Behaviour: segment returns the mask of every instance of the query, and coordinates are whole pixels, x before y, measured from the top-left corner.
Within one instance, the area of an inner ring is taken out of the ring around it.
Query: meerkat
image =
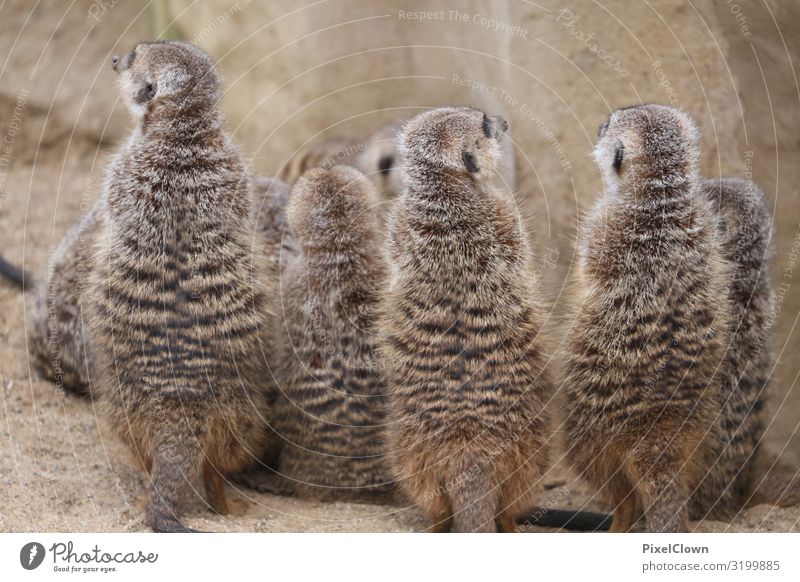
[[[285,269],[275,309],[284,321],[285,336],[279,345],[275,376],[281,394],[275,410],[275,430],[284,441],[276,473],[251,474],[246,484],[261,491],[320,499],[381,500],[390,498],[393,487],[387,466],[384,433],[386,388],[383,370],[376,351],[377,336],[375,327],[379,298],[386,279],[385,259],[375,249],[379,247],[376,191],[369,179],[350,166],[335,166],[331,169],[313,168],[297,181],[291,193],[288,213],[289,225],[299,252]]]
[[[403,174],[396,146],[396,140],[402,129],[405,119],[397,119],[382,126],[369,137],[363,149],[356,156],[353,165],[373,181],[383,203],[395,199],[403,189]]]
[[[90,357],[87,348],[90,342],[91,330],[85,317],[87,287],[95,259],[94,254],[97,234],[104,220],[104,206],[98,202],[91,211],[67,232],[49,262],[43,280],[46,284],[37,286],[32,304],[28,310],[31,324],[28,335],[31,360],[34,366],[43,377],[54,382],[61,388],[78,395],[84,396],[90,394]]]
[[[773,360],[769,343],[770,315],[774,309],[774,295],[770,278],[769,263],[772,255],[770,214],[762,192],[752,181],[735,178],[703,180],[700,193],[709,200],[717,221],[720,245],[723,255],[733,267],[728,283],[727,296],[730,319],[730,333],[720,387],[720,423],[719,430],[722,448],[703,482],[692,496],[691,518],[729,518],[746,505],[757,483],[757,462],[760,458],[760,445],[765,429],[764,393],[769,377]]]
[[[687,531],[689,498],[715,454],[718,437],[719,368],[726,342],[727,312],[725,286],[729,270],[716,242],[713,209],[699,193],[699,132],[691,118],[680,110],[660,105],[644,105],[616,110],[601,127],[594,152],[607,192],[592,211],[578,242],[578,310],[568,336],[566,363],[567,416],[565,424],[570,443],[568,455],[574,467],[598,488],[613,509],[612,531],[627,531],[642,510],[647,530],[656,532]]]
[[[254,233],[254,244],[261,246],[267,258],[267,275],[270,280],[278,281],[284,269],[299,253],[288,223],[288,210],[290,189],[288,185],[277,178],[257,176],[254,179],[255,203],[257,208],[256,233]]]
[[[336,165],[349,165],[359,170],[369,178],[375,186],[382,202],[395,198],[402,188],[402,171],[398,163],[395,141],[404,121],[399,119],[383,125],[366,140],[341,137],[332,138],[312,145],[297,152],[281,169],[278,178],[289,184],[294,184],[304,173],[313,168],[318,167],[329,169]]]
[[[251,179],[241,156],[224,129],[218,105],[220,81],[212,60],[198,48],[184,42],[142,42],[127,55],[112,59],[112,66],[119,75],[122,95],[135,119],[136,128],[111,163],[100,202],[104,221],[96,236],[96,253],[87,288],[94,389],[111,428],[130,445],[149,473],[152,487],[146,510],[146,523],[157,532],[190,531],[179,521],[184,501],[201,475],[213,509],[222,514],[232,511],[224,492],[224,476],[237,471],[257,457],[266,443],[267,393],[262,388],[267,376],[262,337],[267,319],[267,299],[275,293],[275,282],[265,277],[265,256],[253,239],[257,226]]]
[[[542,326],[535,296],[527,239],[509,193],[495,192],[489,185],[501,154],[498,141],[507,129],[507,121],[467,107],[433,109],[410,120],[398,141],[407,184],[390,216],[390,283],[383,302],[383,352],[390,384],[388,437],[390,461],[399,484],[411,500],[427,514],[433,531],[514,531],[516,515],[531,505],[531,497],[547,465],[548,421],[544,407],[550,389],[540,331]]]

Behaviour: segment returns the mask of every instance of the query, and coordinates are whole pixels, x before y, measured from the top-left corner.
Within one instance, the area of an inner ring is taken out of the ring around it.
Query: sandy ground
[[[2,15],[6,22],[0,36],[4,49],[18,56],[2,65],[5,82],[0,93],[0,130],[8,134],[22,95],[21,128],[14,136],[10,164],[2,167],[2,197],[0,201],[0,253],[41,275],[52,247],[96,197],[107,157],[128,129],[109,72],[99,74],[96,60],[105,60],[112,45],[131,46],[138,37],[147,37],[146,28],[137,8],[120,6],[116,9],[127,13],[119,19],[131,27],[122,31],[92,27],[87,46],[94,47],[88,53],[70,49],[83,44],[85,29],[81,23],[71,28],[68,21],[50,40],[53,46],[45,57],[38,51],[59,15],[39,15],[19,40],[8,22],[20,23],[28,3],[11,3]],[[0,282],[0,532],[52,531],[63,532],[121,531],[126,532],[146,531],[142,508],[148,480],[124,446],[104,428],[91,401],[59,393],[52,384],[38,378],[27,359],[25,299],[18,291]],[[426,525],[423,517],[415,508],[336,503],[319,503],[242,491],[231,495],[248,498],[251,506],[243,517],[230,518],[214,516],[198,494],[186,514],[186,525],[202,530],[267,532],[286,531],[418,531]],[[758,506],[741,513],[732,523],[708,522],[693,524],[698,531],[800,531],[800,510]],[[553,502],[557,507],[600,509],[585,486],[558,462],[545,481],[549,489],[541,494],[540,503]],[[69,64],[70,75],[64,75],[67,55],[79,60]],[[113,41],[103,42],[103,35],[113,35]],[[61,86],[58,99],[49,98]]]

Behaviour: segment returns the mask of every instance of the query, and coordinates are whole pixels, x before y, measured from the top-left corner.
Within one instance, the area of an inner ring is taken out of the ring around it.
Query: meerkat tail
[[[171,435],[170,447],[162,447],[154,453],[151,475],[152,486],[151,496],[146,509],[146,521],[153,531],[159,533],[193,533],[197,531],[184,526],[178,518],[183,503],[194,482],[199,478],[202,454],[196,439],[190,434],[183,435],[179,444],[174,440],[182,435]]]
[[[29,274],[22,269],[13,265],[8,262],[0,255],[0,276],[4,277],[13,284],[21,289],[26,290],[32,288],[32,280]]]
[[[602,513],[542,508],[534,507],[527,513],[518,517],[516,522],[520,525],[554,528],[576,531],[606,531],[610,528],[612,519],[611,515]]]
[[[452,531],[458,533],[491,533],[496,531],[495,521],[497,502],[497,492],[492,486],[489,475],[480,472],[476,475],[471,475],[468,470],[459,472],[451,476],[452,488],[450,494],[450,498],[453,515]],[[468,467],[476,464],[461,463]]]

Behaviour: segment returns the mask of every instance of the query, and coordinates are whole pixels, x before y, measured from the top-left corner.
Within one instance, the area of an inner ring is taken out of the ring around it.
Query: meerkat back
[[[314,168],[299,179],[291,192],[288,219],[299,252],[286,268],[275,310],[280,314],[286,334],[279,348],[275,374],[280,394],[274,427],[284,441],[276,474],[249,479],[248,484],[262,491],[322,499],[382,500],[391,491],[391,482],[385,462],[385,385],[383,372],[376,350],[376,319],[379,296],[386,279],[386,264],[377,249],[379,245],[376,193],[370,181],[354,168],[341,165],[330,169]]]
[[[717,450],[718,372],[726,336],[728,312],[724,291],[728,268],[716,245],[712,212],[698,194],[699,134],[691,118],[679,111],[665,106],[649,105],[616,110],[601,128],[595,155],[607,192],[590,217],[579,242],[578,311],[570,331],[566,359],[567,417],[565,422],[570,441],[568,456],[576,469],[598,488],[614,510],[612,530],[627,531],[642,509],[647,528],[654,531],[685,531],[688,527],[688,500]]]
[[[274,295],[274,281],[269,278],[262,245],[252,243],[256,217],[249,175],[238,152],[222,128],[223,120],[218,108],[219,80],[210,58],[194,46],[178,42],[139,43],[132,52],[111,62],[120,75],[122,94],[138,124],[110,166],[103,196],[107,226],[90,285],[94,349],[98,372],[96,386],[109,424],[132,448],[151,475],[152,488],[145,521],[156,531],[187,531],[178,518],[196,479],[203,477],[213,508],[222,514],[231,511],[223,490],[223,476],[239,470],[260,454],[267,436],[262,426],[267,412],[263,339],[267,319],[267,297]]]
[[[546,466],[547,421],[544,406],[549,389],[540,334],[541,321],[535,305],[527,241],[509,193],[494,192],[489,186],[501,155],[499,140],[507,128],[506,121],[471,108],[443,108],[424,113],[409,121],[398,141],[407,186],[394,207],[390,222],[391,281],[384,301],[383,350],[390,381],[389,441],[393,470],[406,494],[427,514],[433,530],[474,531],[513,531],[517,514],[531,504],[532,493]]]
[[[737,178],[705,179],[701,187],[702,195],[710,200],[718,225],[718,239],[723,255],[730,263],[733,269],[729,280],[727,297],[730,308],[730,334],[719,396],[721,403],[720,428],[721,450],[703,483],[694,494],[692,513],[698,519],[707,517],[730,518],[746,504],[757,486],[757,471],[761,455],[760,446],[765,427],[765,394],[773,361],[769,335],[775,300],[770,271],[770,260],[772,256],[770,215],[767,203],[761,190],[751,181]]]
[[[52,381],[60,388],[82,396],[90,394],[91,363],[86,344],[91,343],[91,331],[86,321],[87,285],[95,265],[96,242],[103,237],[105,210],[101,199],[81,221],[69,230],[57,248],[40,283],[35,289],[35,295],[28,310],[31,321],[29,336],[30,351],[33,363],[43,376]]]

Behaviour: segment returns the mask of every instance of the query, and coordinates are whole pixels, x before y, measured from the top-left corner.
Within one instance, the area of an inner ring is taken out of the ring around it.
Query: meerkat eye
[[[617,143],[615,147],[614,156],[612,166],[617,173],[619,173],[623,159],[624,153],[624,145],[621,143]]]
[[[462,160],[466,169],[470,173],[478,173],[480,170],[475,157],[472,153],[464,150],[462,152]]]

